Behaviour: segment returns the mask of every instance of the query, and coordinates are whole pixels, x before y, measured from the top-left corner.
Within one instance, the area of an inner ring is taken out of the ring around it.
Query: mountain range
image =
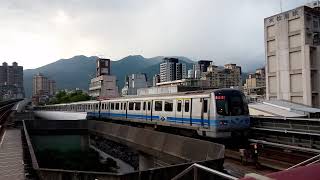
[[[43,74],[48,78],[56,81],[56,85],[58,89],[73,89],[78,88],[88,90],[90,79],[95,76],[95,70],[96,66],[95,61],[97,58],[96,56],[86,57],[88,56],[79,55],[73,57],[69,59],[61,59],[57,61],[35,69],[30,69],[24,70],[24,85],[26,96],[30,98],[32,91],[32,80],[33,76],[39,73]],[[111,61],[111,74],[117,76],[117,84],[120,90],[124,86],[125,76],[135,73],[146,73],[149,83],[152,83],[152,78],[155,74],[159,73],[159,65],[162,61],[164,57],[160,56],[149,58],[145,58],[140,55],[131,55],[116,61]],[[191,69],[195,62],[190,59],[186,57],[180,56],[174,56],[187,65],[187,69]],[[256,65],[251,68],[249,72],[254,70],[260,65]],[[243,78],[247,74],[243,73]]]
[[[90,79],[95,76],[96,61],[95,61],[98,57],[94,56],[88,57],[81,55],[75,56],[69,59],[61,59],[57,61],[35,69],[30,69],[24,70],[24,85],[26,96],[30,98],[32,91],[32,80],[34,75],[41,73],[50,79],[55,80],[58,89],[73,89],[78,88],[82,89],[87,90],[89,86]],[[125,76],[135,73],[146,73],[148,80],[151,84],[153,75],[159,73],[159,65],[162,61],[164,57],[160,56],[155,57],[151,58],[145,58],[140,55],[132,55],[121,59],[117,61],[111,61],[111,74],[117,76],[117,84],[120,90],[124,85]],[[193,61],[185,57],[177,57],[182,62],[186,63],[188,69],[192,68]]]

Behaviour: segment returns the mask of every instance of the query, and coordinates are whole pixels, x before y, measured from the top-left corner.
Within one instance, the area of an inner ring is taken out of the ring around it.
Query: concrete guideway
[[[0,180],[20,180],[25,179],[24,167],[23,158],[23,151],[21,137],[21,130],[19,129],[9,129],[5,130],[0,142]]]

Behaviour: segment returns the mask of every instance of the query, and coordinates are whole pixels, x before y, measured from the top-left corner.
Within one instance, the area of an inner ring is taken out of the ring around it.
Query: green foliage
[[[68,93],[65,91],[59,91],[56,95],[50,102],[50,104],[54,104],[67,103],[83,101],[90,100],[91,98],[88,94],[84,93],[83,92],[79,90],[80,91],[74,91],[70,93]]]

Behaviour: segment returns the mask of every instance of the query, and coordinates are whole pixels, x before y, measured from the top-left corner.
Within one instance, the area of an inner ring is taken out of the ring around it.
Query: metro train
[[[82,113],[86,112],[87,119],[105,119],[128,121],[149,124],[153,124],[159,126],[166,126],[178,128],[186,130],[194,130],[201,136],[217,138],[224,137],[229,137],[233,131],[242,132],[249,128],[250,120],[247,99],[241,91],[233,89],[215,89],[217,90],[202,91],[184,92],[173,94],[124,97],[113,99],[97,101],[88,101],[66,104],[49,105],[37,107],[36,110],[41,111],[58,111],[77,112]]]

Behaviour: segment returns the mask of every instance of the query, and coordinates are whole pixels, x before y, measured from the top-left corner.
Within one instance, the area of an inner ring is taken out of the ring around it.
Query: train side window
[[[126,103],[124,103],[124,108],[122,109],[126,110],[127,106],[126,108]]]
[[[115,109],[118,110],[119,110],[119,103],[116,103]]]
[[[162,101],[155,101],[155,111],[162,111]]]
[[[206,100],[203,100],[203,112],[206,113],[208,112],[208,100],[204,99]]]
[[[181,100],[178,100],[177,105],[177,111],[180,112],[181,112],[182,107],[182,103]]]
[[[151,109],[151,102],[148,102],[148,111],[152,110]]]
[[[164,110],[168,112],[172,112],[173,110],[173,102],[171,101],[165,101]]]
[[[133,110],[134,106],[134,103],[133,102],[129,102],[129,110]]]
[[[146,102],[143,102],[143,109],[145,112],[146,108]]]
[[[141,108],[141,103],[139,102],[135,102],[135,110],[140,110]]]
[[[111,103],[111,110],[114,110],[114,103]]]
[[[189,108],[190,110],[189,106],[190,106],[189,100],[186,100],[185,103],[185,112],[189,112]]]
[[[120,103],[120,110],[123,110],[123,103]]]

